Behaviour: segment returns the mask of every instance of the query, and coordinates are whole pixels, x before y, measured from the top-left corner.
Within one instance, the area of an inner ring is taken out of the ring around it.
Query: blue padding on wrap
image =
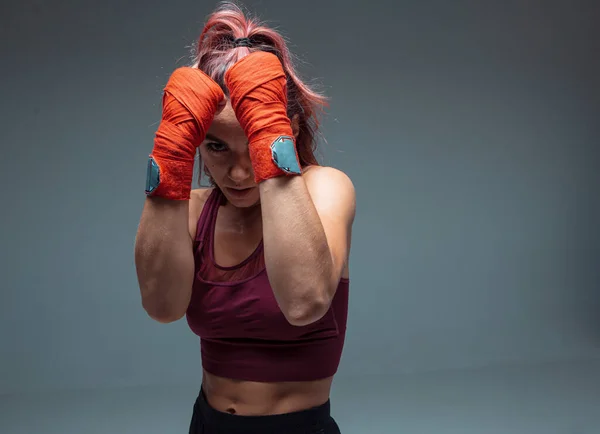
[[[159,167],[152,157],[149,157],[147,169],[146,186],[145,190],[146,194],[150,194],[159,186],[160,180],[160,172]]]
[[[289,174],[293,174],[300,175],[302,172],[297,158],[295,144],[293,138],[288,136],[280,136],[271,144],[272,160],[280,169]]]

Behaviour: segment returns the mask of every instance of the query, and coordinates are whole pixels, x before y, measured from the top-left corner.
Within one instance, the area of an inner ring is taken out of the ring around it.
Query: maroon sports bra
[[[330,308],[323,318],[312,324],[300,327],[289,324],[277,304],[266,273],[262,241],[248,258],[234,267],[221,267],[214,261],[214,233],[217,214],[224,198],[220,190],[214,189],[205,204],[198,222],[194,248],[196,272],[191,300],[186,315],[191,330],[200,337],[202,365],[206,371],[217,376],[248,381],[267,382],[306,381],[322,379],[332,376],[337,372],[344,344],[347,318],[349,287],[348,279],[341,279]]]

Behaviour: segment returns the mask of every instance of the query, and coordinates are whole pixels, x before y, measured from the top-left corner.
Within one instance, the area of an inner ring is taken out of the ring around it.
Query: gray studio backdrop
[[[266,0],[245,3],[289,37],[305,76],[314,78],[332,99],[324,125],[323,162],[346,170],[356,185],[358,204],[351,261],[351,303],[348,335],[340,375],[391,374],[507,363],[528,363],[599,356],[599,244],[598,57],[597,4],[579,1],[371,1],[367,2]],[[134,238],[144,198],[145,165],[160,115],[161,90],[173,68],[187,63],[188,49],[215,3],[206,1],[72,1],[46,2],[29,0],[2,4],[0,33],[2,93],[0,101],[2,210],[0,261],[0,393],[47,387],[102,387],[159,384],[200,384],[199,342],[183,321],[166,326],[152,322],[141,308],[133,261]]]

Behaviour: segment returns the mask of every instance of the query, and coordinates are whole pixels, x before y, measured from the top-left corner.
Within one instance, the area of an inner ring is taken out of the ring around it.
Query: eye
[[[205,145],[208,151],[215,153],[219,153],[224,152],[228,150],[227,146],[221,143],[215,142],[210,142]]]

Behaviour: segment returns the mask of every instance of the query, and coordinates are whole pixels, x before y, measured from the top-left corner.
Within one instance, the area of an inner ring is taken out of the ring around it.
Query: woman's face
[[[206,137],[199,148],[202,161],[214,182],[220,189],[231,204],[237,207],[250,207],[257,204],[260,198],[257,184],[254,181],[254,175],[248,149],[248,140],[236,117],[233,108],[228,100],[223,109],[215,117],[207,132]]]
[[[226,198],[233,206],[241,208],[251,207],[259,203],[260,197],[258,186],[254,181],[254,174],[248,150],[248,140],[236,116],[228,99],[225,106],[215,117],[207,132],[206,137],[200,147],[200,155],[203,163],[214,182],[224,194]],[[297,134],[297,118],[292,123],[295,136]]]

